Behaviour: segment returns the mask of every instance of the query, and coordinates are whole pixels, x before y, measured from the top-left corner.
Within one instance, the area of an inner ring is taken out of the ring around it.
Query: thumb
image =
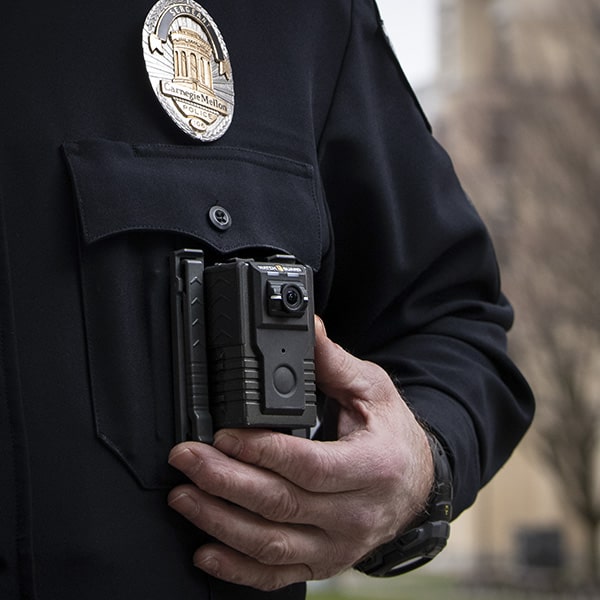
[[[324,323],[319,317],[315,317],[315,363],[317,386],[328,396],[335,399],[345,408],[358,409],[360,405],[370,410],[380,408],[398,396],[397,390],[388,375],[381,367],[370,362],[359,359],[346,351],[328,337],[326,331]]]

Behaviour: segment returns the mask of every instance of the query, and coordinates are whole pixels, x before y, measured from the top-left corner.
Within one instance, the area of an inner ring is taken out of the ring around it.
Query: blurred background
[[[511,353],[523,369],[537,395],[538,409],[534,426],[509,463],[481,493],[476,505],[455,521],[449,546],[434,562],[414,574],[381,582],[353,573],[309,586],[310,600],[350,599],[509,598],[600,598],[600,221],[600,0],[378,0],[382,15],[394,48],[432,124],[435,137],[447,148],[466,190],[487,223],[495,242],[503,275],[504,289],[516,308],[516,325],[510,337]]]

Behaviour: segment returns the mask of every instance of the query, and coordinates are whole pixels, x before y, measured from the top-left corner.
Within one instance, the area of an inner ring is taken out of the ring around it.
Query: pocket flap
[[[164,231],[189,235],[209,245],[219,252],[228,254],[248,248],[270,248],[292,254],[317,271],[320,266],[324,231],[314,172],[312,165],[269,154],[238,148],[206,146],[179,146],[132,144],[103,140],[87,140],[65,143],[63,147],[70,170],[79,209],[83,238],[87,244],[127,231]],[[224,230],[213,227],[209,219],[209,210],[216,205],[224,207],[231,216],[231,228]]]

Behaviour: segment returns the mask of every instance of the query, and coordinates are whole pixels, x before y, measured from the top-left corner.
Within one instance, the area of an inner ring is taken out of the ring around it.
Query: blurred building
[[[440,0],[440,48],[439,77],[433,88],[420,93],[432,118],[435,135],[449,151],[465,188],[490,227],[506,275],[505,289],[517,307],[517,331],[525,318],[534,317],[531,298],[523,293],[525,243],[545,234],[542,228],[527,230],[551,215],[557,215],[545,230],[557,234],[545,247],[549,265],[574,236],[586,237],[586,224],[565,223],[565,206],[572,206],[571,215],[592,198],[599,213],[600,121],[600,0]],[[575,573],[587,553],[585,529],[565,500],[565,491],[555,485],[555,474],[535,449],[536,427],[505,468],[481,494],[476,505],[456,521],[450,546],[435,562],[436,569],[449,569],[482,578],[525,577],[551,572],[532,568],[565,564]],[[543,378],[532,365],[531,376],[535,388]],[[538,403],[545,403],[547,390],[539,384]],[[553,288],[554,296],[563,293],[563,288]],[[590,236],[599,237],[589,224]],[[589,281],[597,279],[590,270]]]

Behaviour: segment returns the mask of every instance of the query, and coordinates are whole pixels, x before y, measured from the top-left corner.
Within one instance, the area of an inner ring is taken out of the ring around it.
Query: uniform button
[[[230,228],[232,224],[232,219],[230,213],[224,208],[220,206],[216,205],[211,208],[209,212],[209,219],[211,223],[215,228],[219,230],[224,231]]]

